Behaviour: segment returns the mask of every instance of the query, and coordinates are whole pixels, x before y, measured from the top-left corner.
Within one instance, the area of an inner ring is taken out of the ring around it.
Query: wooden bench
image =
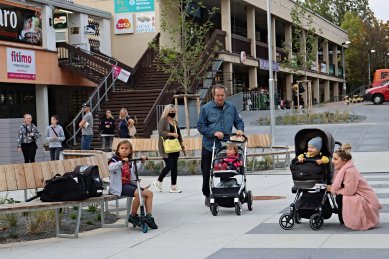
[[[62,174],[73,171],[77,165],[98,165],[101,178],[105,178],[109,177],[109,173],[106,154],[100,151],[92,151],[90,152],[79,152],[85,156],[78,158],[68,159],[53,161],[41,162],[25,164],[12,164],[0,165],[0,192],[21,191],[25,191],[25,197],[27,200],[27,190],[36,190],[44,187],[45,181],[52,178],[56,174]],[[105,214],[108,209],[108,201],[116,201],[121,198],[127,198],[127,206],[126,219],[129,216],[132,198],[124,197],[118,197],[114,195],[104,194],[99,197],[94,197],[80,201],[52,202],[42,202],[38,199],[28,202],[5,204],[0,204],[0,214],[14,213],[53,209],[55,210],[56,233],[56,237],[63,237],[78,238],[82,209],[82,207],[93,204],[100,204],[101,224],[102,228],[111,227],[119,227],[128,226],[127,220],[122,224],[105,224]],[[73,206],[78,207],[76,225],[73,234],[64,234],[60,233],[60,216],[59,209]],[[63,151],[65,152],[72,153],[71,151]],[[73,151],[74,154],[80,151]]]

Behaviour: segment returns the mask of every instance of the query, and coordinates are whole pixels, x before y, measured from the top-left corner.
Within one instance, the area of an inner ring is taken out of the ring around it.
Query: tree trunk
[[[187,94],[185,94],[184,97],[184,103],[185,113],[186,123],[187,135],[189,138],[190,134],[190,119],[188,103]]]

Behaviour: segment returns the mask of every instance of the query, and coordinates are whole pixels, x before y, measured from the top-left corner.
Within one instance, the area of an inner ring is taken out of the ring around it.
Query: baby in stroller
[[[240,166],[241,166],[241,162],[239,159],[238,146],[235,144],[231,143],[226,145],[226,155],[228,155],[224,158],[219,159],[215,165],[215,171],[224,170],[239,170]]]
[[[324,223],[324,219],[329,219],[333,213],[337,213],[337,206],[334,197],[326,191],[327,184],[331,184],[333,167],[330,162],[335,146],[335,141],[330,133],[317,129],[303,129],[298,132],[295,137],[295,150],[297,157],[293,159],[290,167],[294,184],[292,189],[292,193],[296,193],[295,201],[290,205],[290,212],[283,214],[280,218],[279,223],[282,228],[286,230],[292,229],[296,223],[299,224],[302,218],[309,219],[311,228],[315,230],[321,229]],[[309,152],[304,153],[307,149]]]

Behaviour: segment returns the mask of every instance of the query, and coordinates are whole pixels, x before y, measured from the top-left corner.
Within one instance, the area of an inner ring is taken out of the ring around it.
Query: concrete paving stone
[[[381,205],[389,205],[389,198],[379,198],[379,203],[380,201]]]
[[[365,177],[369,182],[372,181],[384,181],[389,182],[389,175],[385,177],[383,177],[380,175],[364,175],[364,179]]]
[[[385,188],[389,188],[389,183],[381,183],[379,184],[370,184],[371,187],[375,189]]]
[[[318,231],[314,231],[310,226],[309,219],[303,219],[301,224],[295,224],[294,228],[290,230],[286,230],[282,229],[278,223],[261,224],[246,233],[249,234],[277,234],[284,235],[309,234],[315,235],[330,234],[357,234],[359,235],[368,233],[369,234],[389,234],[389,223],[382,223],[376,228],[370,230],[366,232],[362,231],[354,231],[347,228],[339,223],[339,221],[334,222],[336,218],[333,218],[331,222],[324,220],[324,224],[322,229]]]
[[[375,259],[379,259],[386,258],[389,253],[389,249],[349,249],[311,248],[299,248],[295,249],[287,248],[279,248],[275,249],[267,248],[224,248],[207,257],[208,259],[249,258],[272,258],[279,259],[283,258],[294,259],[309,259],[316,258],[314,259],[343,258],[341,259],[348,258],[362,259],[364,258]]]
[[[375,194],[385,194],[389,193],[389,188],[379,188],[381,189],[377,189],[373,190],[377,193]]]
[[[389,193],[376,193],[378,198],[389,198]]]
[[[322,248],[352,248],[353,250],[357,248],[363,248],[367,249],[375,248],[378,250],[383,249],[387,250],[389,248],[388,243],[389,245],[389,235],[384,235],[370,234],[372,230],[366,231],[355,231],[363,233],[356,238],[354,234],[349,234],[331,235],[321,247]],[[381,258],[388,258],[388,254]],[[370,258],[369,256],[364,258]]]
[[[389,205],[387,204],[381,204],[382,206],[382,210],[381,208],[380,213],[389,213]]]
[[[194,243],[193,247],[185,247],[184,251],[176,247],[172,248],[173,247],[157,247],[159,248],[150,247],[138,246],[127,249],[125,249],[114,255],[108,258],[117,259],[142,258],[147,258],[170,259],[176,259],[174,258],[181,259],[183,258],[188,259],[193,259],[204,258],[213,253],[219,249],[218,247],[203,247],[202,246],[200,250]]]

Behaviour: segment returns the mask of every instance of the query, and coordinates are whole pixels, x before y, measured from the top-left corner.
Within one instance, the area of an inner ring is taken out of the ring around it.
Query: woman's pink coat
[[[332,194],[343,195],[343,208],[342,210],[344,223],[346,227],[355,230],[367,230],[377,226],[379,222],[379,209],[382,208],[374,191],[360,173],[351,160],[344,164],[340,170],[335,173],[331,190]]]

